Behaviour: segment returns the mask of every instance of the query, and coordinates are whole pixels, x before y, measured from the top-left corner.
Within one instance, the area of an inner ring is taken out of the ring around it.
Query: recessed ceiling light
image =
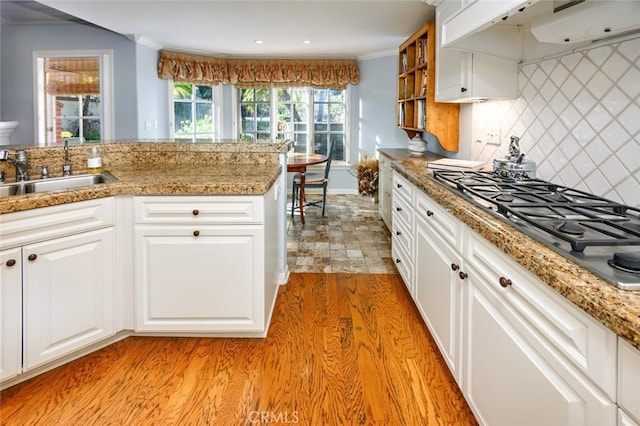
[[[302,43],[305,44],[311,44],[311,40],[303,40]]]
[[[255,43],[258,44],[263,44],[263,40],[255,40]]]

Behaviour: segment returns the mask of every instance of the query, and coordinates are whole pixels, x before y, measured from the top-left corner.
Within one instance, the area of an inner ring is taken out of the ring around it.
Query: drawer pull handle
[[[16,260],[14,259],[9,259],[6,263],[7,266],[10,267],[14,266],[16,264]]]
[[[401,263],[401,260],[399,258],[396,258],[396,263],[399,263],[397,264]]]
[[[504,288],[508,288],[507,287],[512,285],[512,281],[509,279],[505,277],[500,277],[499,280],[500,285]]]
[[[198,237],[200,234],[201,233],[197,230],[193,232],[193,236],[196,237]]]
[[[398,212],[400,212],[402,209],[403,208],[397,207],[396,210]]]
[[[396,231],[396,235],[399,236],[401,235],[401,232],[400,231]]]
[[[462,280],[466,279],[468,277],[467,273],[466,273],[462,271],[460,271],[459,274],[459,278]]]
[[[192,212],[193,215],[196,216],[199,214],[199,210],[198,209],[194,209]]]
[[[434,213],[432,212],[434,211],[427,210],[426,214],[430,217],[431,215],[432,217]]]
[[[459,269],[459,265],[458,265],[454,263],[451,264],[451,268],[453,271],[457,271]]]
[[[37,255],[35,254],[31,254],[28,256],[28,260],[31,261],[35,261],[37,259]]]

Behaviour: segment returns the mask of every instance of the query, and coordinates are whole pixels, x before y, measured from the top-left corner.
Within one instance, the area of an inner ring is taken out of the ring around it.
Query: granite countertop
[[[425,193],[470,227],[544,282],[551,288],[638,349],[640,349],[640,292],[620,290],[559,254],[534,240],[502,221],[472,204],[432,178],[425,161],[406,160],[402,161],[394,161],[391,166]]]
[[[161,167],[136,167],[128,166],[107,168],[103,174],[108,182],[102,184],[65,190],[4,197],[0,197],[0,214],[15,212],[37,208],[118,195],[260,195],[269,191],[283,170],[281,164],[239,164],[224,163],[209,165]]]

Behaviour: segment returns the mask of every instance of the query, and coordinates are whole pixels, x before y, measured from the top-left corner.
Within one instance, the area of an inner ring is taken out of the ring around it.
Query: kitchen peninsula
[[[282,172],[291,143],[280,141],[246,143],[229,141],[217,143],[139,142],[99,143],[104,169],[104,183],[71,189],[0,197],[0,272],[2,279],[2,361],[0,375],[4,388],[131,335],[182,335],[240,337],[265,337],[279,285],[287,282],[286,257],[286,174]],[[64,159],[63,147],[28,147],[30,175],[39,176],[41,166],[46,164],[52,177],[60,176]],[[84,173],[92,144],[69,146],[69,156],[73,174]],[[13,167],[0,162],[8,182],[14,180]]]

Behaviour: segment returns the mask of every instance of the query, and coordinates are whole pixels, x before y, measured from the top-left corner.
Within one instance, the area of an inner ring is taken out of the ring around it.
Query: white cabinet
[[[446,3],[436,9],[436,74],[435,101],[440,102],[466,102],[491,98],[515,98],[517,94],[517,64],[516,60],[481,53],[441,47],[442,33],[442,23],[445,17],[450,15],[452,5]]]
[[[254,332],[265,333],[274,303],[278,285],[277,240],[275,227],[265,227],[276,213],[275,189],[263,196],[135,197],[134,204],[136,219],[135,236],[136,331],[157,332]]]
[[[392,229],[391,201],[392,195],[392,173],[390,165],[391,159],[384,154],[380,154],[379,159],[379,182],[378,191],[379,213],[383,221],[388,229]]]
[[[105,198],[0,215],[0,244],[1,308],[1,354],[2,358],[0,379],[4,381],[43,364],[62,357],[114,334],[115,330],[115,304],[113,199]]]
[[[0,334],[1,338],[0,355],[0,381],[16,376],[21,372],[22,336],[22,261],[22,255],[20,247],[0,252]]]
[[[27,370],[67,354],[111,335],[115,333],[115,298],[113,252],[114,248],[114,227],[110,227],[29,245],[23,247],[24,335],[24,369]]]
[[[412,282],[414,300],[452,373],[480,423],[488,425],[575,425],[615,425],[619,414],[616,404],[616,337],[614,333],[557,294],[532,274],[527,271],[394,171],[394,182],[399,182],[406,193],[414,193],[413,203],[399,204],[405,216],[394,216],[394,229],[397,218],[408,217],[415,223],[415,233]],[[402,253],[403,241],[395,237],[391,244],[399,246],[398,253]],[[634,397],[636,403],[639,390],[632,388],[626,393]],[[629,372],[627,376],[636,378],[639,373]]]
[[[428,209],[423,216],[422,212],[416,214],[416,224],[415,303],[439,348],[455,379],[460,385],[460,335],[461,299],[462,281],[458,275],[461,271],[462,257],[452,245],[445,240],[431,222],[444,215],[444,211]],[[422,196],[418,194],[419,203]]]
[[[622,339],[618,337],[618,404],[621,409],[621,424],[629,424],[640,423],[640,351],[634,348]]]
[[[392,173],[392,200],[391,204],[392,210],[392,256],[403,280],[410,294],[413,296],[414,292],[414,280],[413,276],[414,268],[414,210],[413,205],[415,201],[414,197],[415,193],[414,186],[401,176],[395,172]]]

